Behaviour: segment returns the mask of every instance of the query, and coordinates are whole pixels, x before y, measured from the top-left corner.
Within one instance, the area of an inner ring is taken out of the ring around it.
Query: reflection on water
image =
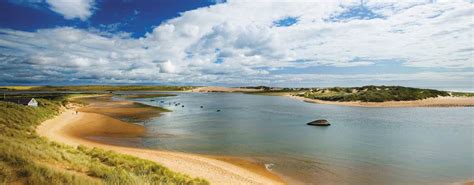
[[[148,99],[138,99],[141,102],[174,110],[146,123],[150,134],[157,137],[141,138],[142,145],[147,147],[198,153],[247,157],[260,161],[264,164],[273,164],[272,170],[285,176],[286,180],[293,182],[318,183],[395,184],[405,183],[414,184],[429,184],[461,181],[474,178],[473,108],[366,108],[311,104],[288,98],[272,96],[260,96],[229,93],[181,93],[175,97],[156,98],[153,102]],[[312,127],[304,124],[315,119],[327,119],[333,124],[329,127]],[[176,106],[172,102],[179,102],[186,107]]]

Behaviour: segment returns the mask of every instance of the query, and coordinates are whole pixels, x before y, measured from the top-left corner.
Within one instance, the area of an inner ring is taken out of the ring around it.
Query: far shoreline
[[[311,103],[343,106],[362,107],[382,108],[387,107],[474,107],[474,97],[452,96],[443,96],[435,98],[429,98],[421,100],[403,101],[396,101],[374,102],[348,101],[328,101],[308,98],[297,96],[292,95],[293,92],[263,91],[262,89],[232,88],[226,87],[208,86],[196,88],[190,91],[196,93],[202,92],[207,93],[214,93],[218,92],[227,93],[240,93],[260,95],[269,96],[282,96],[304,101],[304,102]]]

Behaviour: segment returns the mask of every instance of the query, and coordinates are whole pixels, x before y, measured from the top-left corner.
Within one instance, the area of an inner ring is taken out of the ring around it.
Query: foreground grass
[[[0,101],[0,184],[8,184],[12,183],[27,184],[209,184],[204,180],[191,178],[185,175],[173,172],[166,168],[153,162],[126,155],[116,153],[95,148],[89,148],[81,146],[76,148],[53,142],[38,136],[35,131],[35,127],[42,122],[59,114],[61,106],[68,100],[58,98],[51,100],[39,99],[40,107],[34,108]]]
[[[181,91],[190,90],[195,87],[189,86],[124,86],[102,85],[85,85],[83,86],[0,86],[0,90],[11,91]]]

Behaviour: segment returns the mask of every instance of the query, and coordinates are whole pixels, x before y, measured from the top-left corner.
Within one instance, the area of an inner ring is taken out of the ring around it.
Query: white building
[[[38,102],[33,98],[10,98],[6,99],[0,99],[0,101],[10,102],[19,104],[27,106],[37,107],[38,106]]]

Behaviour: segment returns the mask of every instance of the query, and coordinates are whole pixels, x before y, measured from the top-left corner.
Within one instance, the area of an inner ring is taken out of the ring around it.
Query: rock
[[[307,125],[316,126],[328,126],[332,125],[326,120],[322,119],[321,120],[317,120],[307,123]]]

